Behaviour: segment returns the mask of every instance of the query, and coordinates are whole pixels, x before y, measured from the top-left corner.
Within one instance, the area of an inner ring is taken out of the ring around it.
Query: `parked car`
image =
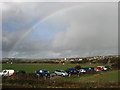
[[[106,69],[107,67],[107,70],[111,70],[113,69],[109,66],[105,66]]]
[[[13,75],[14,77],[15,71],[13,70],[3,70],[0,72],[0,76],[12,76]]]
[[[94,70],[94,67],[90,67],[90,70]]]
[[[43,77],[43,76],[50,77],[50,75],[49,71],[40,69],[40,70],[37,71],[37,75],[39,75]]]
[[[79,71],[79,73],[83,74],[84,72],[85,74],[86,70],[82,69],[77,70]]]
[[[56,69],[54,73],[57,75],[64,76],[68,76],[68,74],[65,70],[61,70],[57,69],[57,71]]]
[[[89,67],[83,67],[85,68],[81,68],[84,69],[86,71],[90,71],[92,69]]]
[[[73,68],[67,68],[69,69],[65,70],[69,75],[69,73],[74,74],[79,74],[79,71],[77,69]]]
[[[96,66],[94,68],[95,71],[103,71],[104,69],[100,67]]]
[[[27,73],[23,70],[19,70],[21,71],[16,71],[15,75],[16,74],[25,74]]]
[[[96,67],[103,68],[103,71],[106,71],[108,69],[104,66],[98,66]]]

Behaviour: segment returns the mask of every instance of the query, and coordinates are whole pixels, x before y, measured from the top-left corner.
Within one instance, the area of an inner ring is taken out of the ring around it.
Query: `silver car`
[[[85,73],[87,71],[83,69],[79,69],[79,71],[78,69],[79,73]]]
[[[57,71],[56,69],[54,73],[57,75],[64,76],[68,76],[68,74],[65,70],[61,70],[57,69]]]

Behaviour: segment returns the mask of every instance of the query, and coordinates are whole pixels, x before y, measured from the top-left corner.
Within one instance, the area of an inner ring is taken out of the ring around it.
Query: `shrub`
[[[119,63],[115,63],[111,65],[113,69],[120,69]]]
[[[79,65],[75,66],[75,69],[81,69],[81,67],[82,66]]]

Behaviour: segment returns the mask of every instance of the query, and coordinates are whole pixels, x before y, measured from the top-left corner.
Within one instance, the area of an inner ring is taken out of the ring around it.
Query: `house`
[[[90,61],[94,59],[94,57],[87,57],[87,61],[88,60]]]
[[[80,58],[78,61],[82,61],[83,59]]]

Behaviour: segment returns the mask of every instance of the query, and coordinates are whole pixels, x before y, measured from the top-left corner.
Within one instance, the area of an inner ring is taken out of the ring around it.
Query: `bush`
[[[82,68],[81,67],[80,65],[76,65],[78,66],[74,66],[76,67],[74,68],[78,70]]]
[[[88,71],[84,74],[94,74],[99,73],[93,70],[90,71]]]
[[[115,63],[111,65],[113,69],[120,69],[119,63]]]

